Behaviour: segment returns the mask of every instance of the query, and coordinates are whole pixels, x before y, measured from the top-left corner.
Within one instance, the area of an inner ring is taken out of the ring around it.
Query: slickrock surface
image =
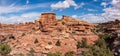
[[[0,41],[2,42],[8,42],[10,45],[12,49],[12,52],[9,54],[18,54],[22,53],[25,54],[29,52],[31,47],[32,48],[35,50],[35,53],[40,53],[45,54],[49,52],[63,51],[62,52],[64,53],[69,51],[73,51],[77,52],[77,48],[76,46],[77,42],[83,40],[81,39],[86,38],[88,44],[94,44],[94,40],[95,42],[98,38],[98,36],[94,34],[91,30],[94,28],[94,24],[89,23],[85,21],[75,19],[68,16],[63,16],[62,19],[56,19],[56,14],[54,13],[42,13],[40,18],[33,23],[33,22],[24,23],[18,24],[1,24],[0,27]],[[57,46],[55,45],[58,40],[61,42],[61,46]],[[34,43],[37,38],[38,42],[39,43]],[[48,44],[50,42],[53,44]],[[5,40],[3,39],[6,38]],[[2,38],[2,41],[1,40]]]

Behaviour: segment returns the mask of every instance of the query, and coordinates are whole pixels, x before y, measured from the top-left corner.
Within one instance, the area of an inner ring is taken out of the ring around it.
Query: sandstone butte
[[[94,40],[95,42],[98,38],[98,36],[93,33],[92,30],[92,28],[93,30],[95,25],[82,20],[78,20],[70,17],[68,16],[64,16],[60,19],[58,19],[57,20],[56,15],[57,14],[53,13],[47,12],[49,13],[42,13],[40,18],[34,22],[30,22],[17,24],[0,24],[0,41],[2,42],[6,42],[11,46],[12,50],[10,54],[13,55],[22,53],[25,54],[29,52],[32,47],[35,51],[35,53],[41,54],[39,53],[45,54],[49,52],[55,52],[60,51],[64,53],[69,51],[73,51],[77,52],[77,48],[76,45],[79,40],[80,43],[82,39],[85,38],[87,40],[87,44],[90,45],[90,44],[94,44]],[[59,39],[61,43],[61,46],[56,46],[55,44]],[[36,38],[38,41],[38,43],[34,43],[35,41]],[[52,44],[50,45],[47,43],[51,42]]]

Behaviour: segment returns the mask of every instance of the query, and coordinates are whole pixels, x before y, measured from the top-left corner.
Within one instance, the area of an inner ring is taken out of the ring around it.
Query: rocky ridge
[[[30,50],[32,48],[34,49],[36,54],[43,55],[48,53],[49,52],[53,52],[60,51],[64,53],[69,51],[73,51],[77,52],[77,48],[76,46],[77,42],[81,42],[81,41],[84,37],[87,41],[88,45],[90,44],[94,44],[94,40],[95,42],[98,38],[98,36],[93,33],[92,30],[92,28],[93,30],[95,25],[87,22],[85,21],[75,19],[68,16],[63,16],[62,19],[56,19],[56,15],[55,13],[51,13],[47,12],[49,13],[42,13],[40,19],[36,20],[35,21],[35,22],[22,23],[18,24],[1,24],[0,27],[0,41],[4,43],[4,42],[8,43],[11,47],[12,48],[12,52],[9,54],[13,55],[20,54],[20,53],[27,54]],[[59,40],[61,42],[61,46],[56,46],[55,43]],[[35,43],[35,41],[37,38],[38,43]],[[48,44],[51,43],[53,44]]]

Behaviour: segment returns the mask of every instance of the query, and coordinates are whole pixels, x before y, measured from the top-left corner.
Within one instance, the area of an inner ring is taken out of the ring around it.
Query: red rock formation
[[[56,14],[52,13],[42,13],[40,19],[40,23],[41,21],[42,25],[46,26],[47,25],[52,25],[53,23],[53,26],[56,22]]]
[[[64,53],[70,51],[75,51],[76,53],[77,49],[76,44],[78,41],[81,42],[82,38],[86,38],[87,39],[87,43],[90,44],[94,44],[94,40],[95,42],[98,38],[99,37],[95,35],[91,30],[93,27],[93,25],[85,21],[75,19],[68,16],[63,16],[63,18],[58,20],[56,18],[56,14],[52,13],[42,13],[40,19],[36,20],[35,23],[30,22],[25,24],[21,23],[22,24],[8,25],[3,25],[1,29],[0,27],[0,33],[3,34],[7,34],[11,33],[15,36],[15,40],[10,41],[9,43],[12,49],[11,55],[12,54],[16,54],[23,53],[25,54],[29,52],[31,47],[32,48],[34,49],[36,53],[44,53],[51,52],[62,51]],[[61,42],[61,46],[56,46],[55,44],[57,40],[60,40]],[[35,39],[38,39],[38,43],[36,44],[34,43]],[[52,45],[49,45],[48,42],[52,42]]]

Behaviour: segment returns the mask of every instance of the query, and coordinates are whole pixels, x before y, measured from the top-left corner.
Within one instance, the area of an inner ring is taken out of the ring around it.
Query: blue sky
[[[0,0],[0,23],[15,23],[26,22],[33,21],[37,19],[39,19],[41,13],[44,12],[52,12],[56,13],[58,18],[60,18],[63,16],[61,15],[66,15],[74,18],[82,20],[86,20],[86,21],[94,23],[101,22],[112,21],[110,20],[120,19],[120,0]]]

